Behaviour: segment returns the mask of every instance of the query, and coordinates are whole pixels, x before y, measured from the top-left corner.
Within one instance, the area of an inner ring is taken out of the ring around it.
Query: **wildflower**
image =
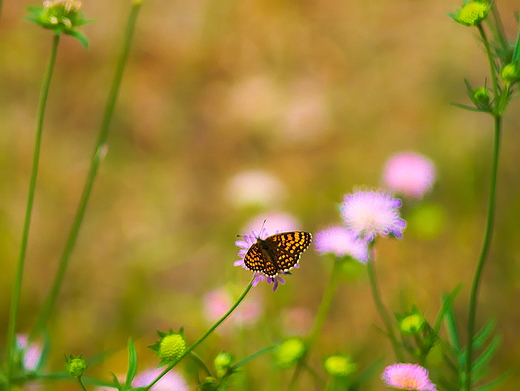
[[[66,369],[68,373],[72,376],[76,378],[80,378],[83,374],[87,367],[87,365],[85,361],[81,355],[77,357],[71,354],[69,358],[65,357],[66,359]]]
[[[263,239],[267,238],[269,236],[266,229],[262,228],[260,232],[256,231],[252,231],[252,235],[244,235],[244,240],[235,241],[235,245],[241,248],[238,254],[241,259],[234,262],[234,266],[241,266],[246,269],[249,270],[245,264],[244,259],[250,247],[256,243],[258,238]],[[285,280],[279,275],[281,274],[286,275],[281,270],[278,275],[274,276],[267,276],[260,272],[254,272],[253,286],[257,286],[259,282],[264,281],[268,283],[273,283],[273,291],[277,290],[279,283],[285,284]],[[294,267],[300,267],[297,263]]]
[[[162,377],[149,391],[169,391],[173,390],[178,391],[188,391],[189,388],[185,380],[175,371],[171,370]],[[145,371],[141,373],[136,377],[132,383],[132,387],[144,387],[148,385],[162,373],[162,370],[159,368],[153,368]]]
[[[85,36],[76,30],[76,28],[90,22],[80,12],[81,2],[76,0],[45,0],[42,7],[29,7],[28,10],[31,14],[27,19],[36,23],[47,29],[52,29],[56,35],[63,33],[73,36],[79,40],[86,47],[88,47],[88,42]]]
[[[291,338],[284,341],[277,347],[276,354],[276,361],[277,365],[281,368],[289,368],[297,362],[305,353],[306,347],[303,341],[299,338]]]
[[[473,1],[468,3],[465,3],[461,9],[457,11],[457,14],[450,14],[449,16],[457,22],[466,26],[474,26],[478,24],[483,21],[486,17],[490,10],[489,6],[486,2],[482,1]]]
[[[383,181],[390,191],[399,193],[412,198],[422,198],[425,193],[430,190],[435,180],[435,168],[432,161],[420,154],[411,152],[397,153],[389,159],[386,164],[384,170]]]
[[[335,355],[327,358],[324,362],[324,366],[327,372],[331,375],[337,377],[345,377],[351,374],[357,370],[357,365],[353,362],[349,359],[351,358],[340,355]]]
[[[346,195],[344,201],[341,206],[342,216],[346,224],[347,228],[352,230],[358,237],[362,237],[368,242],[372,241],[377,234],[384,236],[391,234],[398,238],[402,237],[402,233],[407,223],[399,217],[399,213],[397,209],[401,206],[401,201],[384,192],[368,191],[358,191],[353,194]]]
[[[17,347],[24,352],[23,355],[23,365],[26,371],[34,371],[40,366],[42,357],[42,350],[40,346],[34,343],[28,344],[28,339],[27,335],[20,334],[16,336],[17,343]]]
[[[427,370],[419,365],[406,363],[399,363],[386,367],[381,377],[387,386],[403,390],[430,391],[437,391],[435,385],[429,379]]]
[[[316,234],[315,243],[316,251],[321,254],[327,253],[331,253],[339,257],[343,257],[348,255],[364,263],[368,261],[368,251],[366,242],[359,239],[357,235],[352,231],[343,227],[336,226],[321,231]]]
[[[183,334],[183,330],[182,327],[178,333],[174,333],[171,328],[168,333],[158,331],[158,333],[160,340],[153,345],[147,346],[157,352],[157,356],[161,359],[161,364],[168,362],[179,360],[186,350],[187,346],[186,340]]]

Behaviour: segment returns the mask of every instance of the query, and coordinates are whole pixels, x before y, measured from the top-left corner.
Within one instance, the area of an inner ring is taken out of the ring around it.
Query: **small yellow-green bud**
[[[179,359],[185,351],[187,347],[185,338],[180,334],[173,333],[164,336],[160,342],[157,352],[158,357],[163,361],[173,361]]]
[[[481,106],[485,106],[489,104],[490,100],[490,95],[488,90],[485,87],[481,87],[476,89],[472,92],[472,96],[474,103]]]
[[[399,327],[400,331],[404,334],[411,335],[415,335],[421,331],[425,324],[425,319],[419,314],[415,313],[404,318],[400,322]]]
[[[338,377],[345,377],[351,374],[357,370],[357,365],[348,357],[343,356],[339,355],[335,355],[327,358],[324,362],[324,366],[326,370],[331,376]]]
[[[276,353],[276,361],[277,365],[281,368],[288,368],[295,364],[305,353],[306,349],[304,342],[299,338],[290,338],[281,343],[278,347]]]
[[[68,373],[74,377],[78,378],[82,376],[87,367],[87,365],[85,361],[80,354],[80,356],[76,357],[70,354],[70,358],[67,359],[66,365],[66,369]]]
[[[464,5],[453,17],[455,21],[464,25],[469,26],[474,26],[478,24],[483,21],[486,17],[490,10],[489,6],[486,2],[482,1],[473,1]]]
[[[504,83],[511,83],[519,80],[520,78],[520,68],[517,63],[512,63],[508,64],[502,69],[501,74],[501,79],[502,79]]]
[[[223,377],[228,371],[231,367],[233,363],[234,359],[233,355],[227,352],[223,351],[224,352],[221,352],[215,357],[214,362],[214,366],[216,370],[216,372],[219,377]]]

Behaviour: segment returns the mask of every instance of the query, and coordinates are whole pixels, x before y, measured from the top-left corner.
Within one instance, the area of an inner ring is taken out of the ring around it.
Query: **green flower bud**
[[[511,83],[519,80],[520,78],[520,67],[516,64],[518,63],[511,63],[509,64],[508,64],[502,69],[501,74],[501,79],[502,79],[504,83]]]
[[[233,355],[227,352],[223,351],[224,352],[221,352],[215,357],[214,362],[214,366],[216,370],[217,374],[220,378],[224,377],[229,370],[232,366],[234,359]]]
[[[348,357],[339,355],[335,355],[327,358],[324,362],[324,366],[326,370],[331,376],[338,377],[345,377],[351,374],[357,370],[357,365]]]
[[[461,24],[468,26],[474,26],[478,24],[483,21],[486,17],[490,10],[489,6],[486,2],[482,1],[474,1],[467,3],[458,11],[456,15],[450,15],[454,20]]]
[[[423,328],[426,322],[424,318],[419,314],[415,313],[404,318],[400,321],[399,326],[400,331],[404,334],[411,335],[415,335],[419,333]]]
[[[81,355],[77,357],[71,354],[69,358],[66,357],[66,369],[68,373],[72,376],[76,378],[78,378],[82,376],[87,367],[87,365],[85,361],[82,357]]]
[[[182,327],[179,333],[174,333],[171,328],[168,333],[157,331],[161,339],[154,344],[148,347],[157,352],[157,356],[161,359],[161,363],[169,362],[178,360],[184,353],[187,349],[187,345],[186,340],[183,334],[183,330]]]
[[[474,103],[478,106],[486,106],[489,104],[490,100],[490,95],[488,89],[484,87],[482,87],[475,89],[472,93],[472,99]]]
[[[292,366],[304,355],[306,350],[306,346],[300,338],[290,338],[281,343],[278,347],[276,351],[276,361],[277,365],[281,368],[289,368]]]
[[[200,383],[199,388],[202,391],[217,391],[219,388],[220,384],[218,380],[216,378],[212,377],[207,377]]]

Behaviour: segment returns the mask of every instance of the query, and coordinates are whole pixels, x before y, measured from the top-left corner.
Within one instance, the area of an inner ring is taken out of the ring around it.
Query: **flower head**
[[[478,24],[483,21],[486,17],[490,10],[490,6],[484,1],[477,1],[466,2],[461,9],[457,11],[457,14],[450,14],[449,16],[457,22],[466,26],[474,26]]]
[[[430,391],[436,391],[436,386],[430,380],[428,376],[428,371],[424,368],[416,364],[400,363],[386,367],[381,377],[387,386],[403,390]]]
[[[71,354],[69,357],[66,357],[66,369],[68,373],[72,376],[76,378],[80,378],[83,374],[87,367],[87,365],[85,361],[81,355],[77,356],[77,357]]]
[[[348,255],[364,263],[368,261],[368,254],[367,243],[359,238],[353,231],[343,227],[335,226],[316,233],[315,238],[315,247],[317,252],[321,254],[327,253],[331,253],[339,257],[343,257]]]
[[[234,266],[241,266],[246,269],[249,270],[245,264],[244,259],[249,249],[256,243],[258,238],[263,240],[269,236],[266,229],[262,228],[260,232],[256,231],[252,231],[252,235],[244,235],[242,240],[236,241],[234,244],[241,248],[238,253],[240,259],[234,262]],[[279,274],[285,275],[284,271],[280,271],[278,275],[274,276],[268,276],[260,272],[254,272],[254,277],[253,286],[257,286],[259,282],[264,281],[268,283],[273,283],[273,291],[277,290],[279,283],[285,284],[285,280]],[[297,263],[294,267],[300,267]]]
[[[384,236],[391,234],[399,238],[402,237],[402,233],[406,225],[405,221],[399,217],[399,213],[397,209],[401,206],[401,200],[394,198],[389,194],[384,192],[368,191],[358,191],[353,194],[346,195],[341,207],[342,216],[346,224],[347,228],[352,230],[358,237],[362,237],[368,242],[374,239],[377,234]]]
[[[295,364],[304,354],[306,350],[306,347],[303,341],[299,338],[293,337],[284,341],[277,347],[276,354],[276,361],[277,365],[281,368],[289,368]]]
[[[417,153],[409,152],[399,153],[391,157],[387,162],[384,169],[383,181],[390,191],[396,192],[412,198],[421,198],[426,192],[430,190],[435,180],[435,167],[432,161],[425,157]]]
[[[158,332],[160,339],[153,345],[147,346],[157,352],[157,356],[161,359],[161,364],[166,363],[172,362],[177,360],[183,355],[187,348],[186,340],[183,333],[182,327],[179,332],[180,333],[175,333],[171,328],[168,333],[159,331]]]

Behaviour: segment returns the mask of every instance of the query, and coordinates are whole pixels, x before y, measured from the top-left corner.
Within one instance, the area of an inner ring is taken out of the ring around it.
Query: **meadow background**
[[[449,102],[468,103],[463,77],[478,87],[487,76],[487,63],[474,31],[456,23],[445,15],[462,5],[455,1],[417,0],[382,1],[282,0],[209,1],[197,0],[148,0],[143,3],[108,142],[108,148],[50,327],[53,340],[50,368],[63,369],[63,352],[91,357],[107,349],[115,352],[87,373],[109,378],[109,372],[125,372],[127,337],[135,338],[143,369],[157,365],[153,352],[145,347],[156,341],[155,329],[184,328],[189,342],[196,340],[211,324],[204,316],[204,295],[223,286],[240,293],[252,275],[233,265],[238,249],[233,243],[252,218],[285,211],[298,219],[302,230],[314,232],[340,222],[338,204],[355,186],[380,187],[384,162],[396,152],[417,151],[435,161],[438,176],[434,190],[421,201],[405,202],[402,212],[409,225],[402,240],[378,239],[377,269],[385,302],[393,311],[406,312],[414,303],[433,322],[439,308],[441,294],[464,284],[454,304],[462,321],[467,317],[467,300],[483,234],[492,142],[492,118],[450,106]],[[62,38],[45,120],[40,167],[23,289],[19,330],[29,332],[51,282],[83,187],[130,8],[130,1],[84,1],[82,11],[94,22],[81,28],[90,41],[88,51],[70,36]],[[0,341],[4,346],[12,285],[24,217],[33,148],[38,96],[53,34],[25,20],[27,6],[40,6],[38,2],[4,0],[0,24],[0,254]],[[520,389],[520,309],[520,225],[520,118],[518,101],[513,101],[505,117],[498,183],[496,230],[484,276],[477,319],[480,326],[491,316],[504,340],[490,371],[496,375],[510,369],[511,375],[498,389]],[[260,284],[247,299],[260,301],[263,315],[256,323],[242,328],[225,327],[196,350],[208,362],[221,350],[233,351],[239,359],[301,331],[311,323],[332,267],[329,259],[318,256],[312,247],[302,257],[301,265],[274,294],[266,284]],[[333,353],[351,354],[362,369],[386,354],[385,364],[393,363],[389,342],[373,325],[382,325],[374,306],[365,272],[342,282],[320,341],[310,357],[319,373],[322,359]],[[276,176],[282,185],[281,191],[262,205],[241,205],[239,189],[230,187],[235,176],[248,170],[261,170]],[[238,388],[269,391],[278,380],[264,379],[270,368],[269,356],[249,362]],[[410,217],[420,204],[428,204],[440,212],[439,229],[427,235]],[[497,2],[509,38],[515,38],[517,0]],[[367,389],[385,389],[377,377]]]

